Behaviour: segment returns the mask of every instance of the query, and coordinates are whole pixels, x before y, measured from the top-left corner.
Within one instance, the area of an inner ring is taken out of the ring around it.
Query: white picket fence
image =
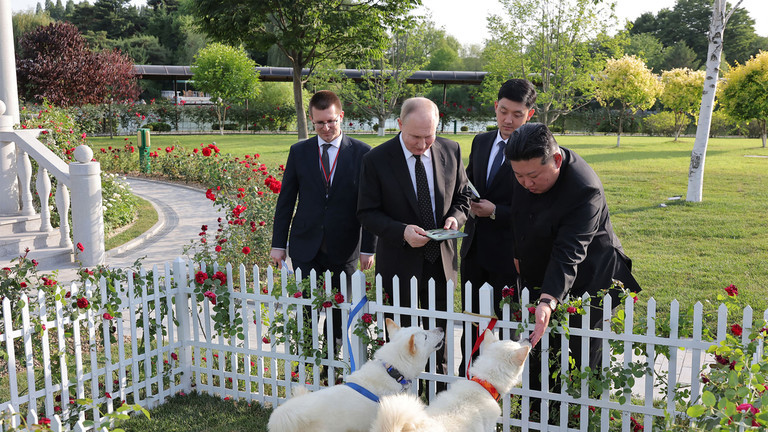
[[[116,284],[122,316],[108,320],[94,310],[73,318],[57,300],[52,311],[41,295],[34,298],[44,330],[31,324],[29,303],[23,309],[21,328],[12,328],[10,301],[2,300],[4,330],[0,342],[7,355],[1,370],[0,412],[11,408],[27,414],[27,421],[42,413],[65,430],[80,429],[87,418],[99,426],[105,413],[112,413],[119,401],[153,408],[175,393],[197,391],[274,406],[284,402],[298,382],[314,390],[322,388],[320,367],[306,367],[314,361],[291,355],[283,344],[271,344],[268,324],[291,307],[311,306],[313,299],[282,296],[275,298],[272,294],[275,287],[285,287],[292,275],[267,269],[267,280],[260,280],[256,269],[249,273],[241,265],[235,282],[231,266],[225,267],[230,298],[229,316],[243,323],[243,339],[217,337],[209,299],[198,300],[194,279],[199,264],[189,265],[179,257],[161,273],[153,267],[150,286],[135,287],[133,277]],[[616,429],[618,419],[624,432],[631,430],[630,416],[641,417],[646,431],[656,430],[665,410],[651,395],[657,395],[669,413],[682,416],[675,404],[678,385],[690,385],[691,398],[696,399],[700,393],[699,375],[708,347],[724,339],[727,329],[727,309],[721,304],[717,326],[717,342],[702,339],[702,305],[696,304],[691,338],[679,338],[679,307],[676,301],[670,305],[670,336],[656,336],[656,302],[651,298],[647,305],[648,334],[633,334],[634,304],[631,298],[623,305],[626,319],[624,332],[611,331],[609,322],[610,298],[606,296],[604,330],[570,328],[570,334],[603,338],[603,366],[611,365],[610,340],[624,343],[623,365],[628,368],[634,361],[653,369],[653,358],[660,347],[669,347],[666,389],[659,385],[652,372],[639,379],[634,388],[646,396],[618,402],[615,389],[605,391],[597,398],[591,398],[584,382],[580,397],[530,390],[526,373],[522,385],[503,397],[503,414],[499,421],[504,430],[521,429],[587,430],[590,409],[599,413],[600,430]],[[454,284],[436,288],[432,283],[428,308],[400,307],[397,289],[390,306],[384,304],[381,277],[374,284],[375,300],[367,302],[358,316],[369,312],[382,328],[385,314],[393,314],[397,323],[403,315],[417,316],[434,326],[436,319],[447,319],[446,354],[450,376],[425,372],[420,377],[429,381],[428,396],[435,396],[435,381],[453,382],[460,358],[459,344],[460,330],[470,331],[473,324],[485,329],[490,319],[458,312],[451,303],[447,312],[434,309],[434,289],[444,289],[449,298],[453,298]],[[318,363],[347,374],[352,353],[358,365],[365,359],[365,348],[353,334],[348,345],[344,344],[341,361],[333,358],[332,351]],[[578,428],[568,428],[568,410],[562,407],[559,419],[547,419],[547,409],[542,409],[535,422],[531,419],[530,398],[543,398],[542,407],[555,403],[578,407]],[[361,272],[355,274],[350,288],[341,277],[345,302],[340,305],[343,324],[354,306],[365,294],[366,280]],[[321,337],[330,344],[335,336],[317,321],[333,317],[312,309],[311,322],[313,348],[319,348]],[[512,338],[520,326],[506,307],[495,328],[502,338]],[[107,282],[102,279],[99,286],[72,287],[72,296],[89,296],[98,289],[104,299],[107,293]],[[491,315],[492,292],[489,286],[480,288],[481,315]],[[742,320],[745,338],[753,324],[752,308],[746,307]],[[678,357],[683,348],[691,357],[690,370],[682,369]],[[633,344],[642,346],[649,357],[633,357]],[[547,334],[541,343],[545,351],[552,337],[566,338],[563,334]],[[91,399],[92,405],[86,409],[70,400]],[[529,312],[523,307],[522,323],[529,323]],[[293,315],[301,328],[305,317],[300,313]],[[313,272],[310,276],[313,292],[318,283]],[[534,325],[524,324],[524,338]],[[523,292],[523,304],[528,304],[528,291]],[[415,279],[409,282],[413,291],[418,288]],[[547,421],[563,426],[542,426]],[[328,282],[324,288],[329,295],[332,289]],[[434,372],[435,355],[429,361]],[[542,357],[543,371],[549,359]],[[467,338],[465,351],[472,351]]]

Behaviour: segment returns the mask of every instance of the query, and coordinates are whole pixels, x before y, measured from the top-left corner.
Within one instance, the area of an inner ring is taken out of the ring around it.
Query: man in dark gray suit
[[[447,280],[457,281],[457,239],[436,242],[427,238],[425,230],[435,228],[458,229],[464,224],[469,206],[465,172],[458,143],[436,136],[439,114],[436,104],[425,98],[412,98],[404,101],[398,121],[401,134],[373,149],[364,157],[358,204],[358,216],[364,228],[378,236],[376,255],[376,273],[382,276],[385,291],[392,300],[394,289],[399,290],[401,306],[410,306],[410,279],[415,276],[419,284],[418,301],[424,309],[428,306],[428,280],[435,279],[435,305],[437,310],[444,310],[453,297],[445,295]],[[438,371],[444,372],[444,349],[438,352]],[[393,287],[393,276],[399,276],[399,287]],[[410,325],[410,317],[402,316],[403,325]],[[437,326],[445,328],[445,320],[437,320]]]

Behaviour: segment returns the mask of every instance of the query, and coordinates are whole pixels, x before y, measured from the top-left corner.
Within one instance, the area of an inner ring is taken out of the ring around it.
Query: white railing
[[[53,231],[49,206],[51,190],[51,174],[57,179],[55,203],[59,215],[60,247],[72,248],[77,258],[84,266],[91,267],[104,263],[104,231],[101,189],[100,166],[98,162],[92,161],[93,151],[84,144],[75,149],[75,162],[67,164],[37,139],[42,130],[13,130],[13,118],[5,114],[5,106],[0,100],[0,216],[35,215],[32,190],[32,167],[30,156],[36,161],[38,168],[35,184],[37,194],[40,199],[40,231],[45,232]],[[70,206],[70,189],[72,194],[72,229],[70,234],[69,218]],[[83,251],[73,248],[78,242],[83,246]]]
[[[276,406],[285,401],[295,385],[304,384],[312,391],[322,388],[319,367],[307,367],[315,361],[292,354],[285,344],[272,343],[269,327],[280,314],[291,316],[311,332],[312,348],[320,349],[321,339],[330,342],[336,336],[317,319],[333,320],[331,315],[312,310],[311,323],[303,323],[304,314],[287,312],[311,305],[313,298],[297,298],[285,295],[292,276],[267,269],[266,280],[260,280],[257,269],[250,273],[241,265],[234,280],[232,266],[220,270],[227,274],[227,284],[217,292],[229,296],[228,309],[232,324],[242,323],[242,336],[220,337],[215,329],[219,313],[194,281],[199,264],[189,265],[179,258],[161,274],[155,266],[150,273],[142,268],[140,277],[114,282],[114,292],[102,277],[99,286],[71,287],[69,299],[22,298],[21,326],[15,329],[9,299],[2,301],[0,345],[5,354],[0,373],[10,396],[0,402],[0,412],[12,406],[22,412],[59,415],[64,423],[73,425],[87,417],[97,422],[123,402],[152,408],[177,392],[199,391]],[[606,390],[592,397],[583,382],[581,396],[530,390],[526,373],[522,385],[503,397],[503,414],[499,421],[504,430],[548,427],[530,419],[530,398],[542,398],[542,404],[563,403],[557,430],[580,430],[567,427],[567,405],[578,408],[580,429],[584,430],[592,408],[599,414],[600,430],[609,430],[610,416],[616,416],[625,431],[631,430],[630,416],[640,414],[646,430],[655,430],[665,414],[682,415],[675,403],[680,386],[690,386],[690,397],[695,400],[700,392],[699,374],[706,361],[705,349],[725,338],[727,310],[720,306],[716,342],[702,338],[703,318],[701,303],[695,305],[691,330],[677,324],[682,320],[676,300],[670,307],[669,335],[656,335],[656,304],[652,298],[647,303],[647,334],[633,333],[634,303],[630,297],[622,307],[626,318],[624,330],[614,331],[607,320],[602,331],[570,327],[570,334],[603,338],[603,365],[630,367],[636,361],[648,371],[653,367],[655,353],[668,349],[666,384],[650,373],[635,382],[636,397],[622,402],[615,397],[616,389]],[[490,319],[455,311],[452,302],[447,311],[400,306],[397,294],[390,305],[384,305],[380,276],[375,282],[375,294],[360,313],[370,313],[377,323],[383,323],[385,314],[393,314],[397,323],[403,315],[417,316],[434,324],[434,319],[447,319],[446,354],[450,376],[425,371],[420,377],[429,381],[428,396],[434,396],[435,381],[451,382],[461,378],[454,376],[460,359],[458,330],[469,331],[474,323],[485,329]],[[365,276],[359,272],[354,275],[351,287],[341,286],[341,293],[351,292],[339,306],[345,324],[354,305],[365,295]],[[73,302],[78,297],[106,299],[112,291],[121,301],[112,301],[114,318],[103,317],[104,310],[79,313]],[[520,321],[511,318],[508,305],[496,327],[502,338],[510,338],[522,325],[524,338],[533,327],[525,307]],[[347,374],[351,356],[345,343],[339,361],[330,352],[316,363]],[[487,285],[480,289],[480,313],[490,316],[492,293]],[[364,358],[365,348],[354,335],[349,343],[359,365]],[[67,402],[71,399],[92,399],[95,405],[86,412]],[[610,341],[620,341],[624,346],[624,357],[611,359]],[[743,316],[744,335],[752,325],[752,310],[747,306]],[[541,343],[546,348],[554,337],[565,338],[564,334],[547,333]],[[679,357],[683,351],[693,359],[684,369]],[[450,283],[442,288],[453,299],[454,286]],[[513,401],[520,406],[519,415],[511,416]],[[640,346],[645,355],[635,356],[632,348]],[[313,288],[318,286],[314,273],[308,277]],[[604,310],[610,310],[610,297],[606,297]],[[430,298],[434,297],[435,286],[429,284]],[[523,305],[528,301],[527,289],[522,296]],[[325,294],[330,295],[332,287],[326,283]],[[435,355],[429,361],[434,372]],[[541,361],[547,371],[546,354]],[[414,279],[410,288],[419,289]],[[467,339],[465,351],[472,351]],[[279,287],[281,296],[272,296]],[[692,337],[677,337],[688,332]]]

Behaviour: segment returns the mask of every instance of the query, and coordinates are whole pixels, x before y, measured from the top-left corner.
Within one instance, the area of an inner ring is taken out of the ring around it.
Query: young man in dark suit
[[[280,269],[285,260],[288,247],[293,269],[300,269],[305,278],[313,268],[319,277],[329,270],[333,273],[332,286],[339,289],[341,272],[346,272],[348,288],[359,259],[361,269],[366,270],[372,266],[376,240],[372,234],[362,229],[356,216],[360,170],[363,157],[372,148],[363,142],[346,136],[341,130],[344,113],[339,99],[333,92],[325,90],[314,93],[309,103],[310,118],[317,132],[316,136],[291,146],[275,211],[271,256],[272,263]],[[334,338],[342,338],[341,310],[333,309]]]
[[[493,300],[497,317],[501,318],[500,302],[503,287],[515,287],[517,274],[514,268],[513,239],[511,227],[511,206],[514,175],[504,156],[504,146],[514,131],[533,117],[536,98],[536,89],[529,81],[521,79],[510,79],[500,87],[497,100],[494,105],[498,130],[479,134],[474,138],[466,171],[468,179],[476,188],[481,198],[470,202],[470,213],[464,231],[469,236],[463,239],[461,250],[461,296],[463,310],[479,313],[479,290],[486,282],[493,287]],[[466,365],[465,339],[467,335],[461,334],[462,361],[459,367],[459,376],[465,376]],[[466,301],[467,282],[471,283],[471,308]],[[470,348],[474,346],[478,337],[477,331],[472,331]]]
[[[425,231],[432,228],[459,229],[466,220],[469,198],[467,193],[466,176],[458,143],[436,136],[439,114],[437,106],[427,98],[412,98],[404,101],[398,121],[401,134],[373,149],[364,157],[358,204],[358,216],[364,227],[378,236],[376,267],[376,273],[382,276],[385,291],[392,300],[394,289],[398,289],[401,306],[410,306],[410,279],[415,276],[419,285],[418,301],[424,309],[428,306],[428,280],[435,279],[435,308],[444,311],[454,296],[446,296],[446,284],[448,280],[457,281],[457,266],[456,239],[437,242],[428,238]],[[444,348],[438,352],[438,371],[445,373]],[[402,325],[411,325],[411,316],[401,316]],[[399,276],[399,287],[393,287],[393,276]],[[438,319],[437,326],[445,329],[445,320]],[[429,327],[429,322],[423,322],[424,327]]]
[[[632,292],[639,292],[641,288],[631,273],[631,260],[625,255],[620,242],[613,230],[602,183],[597,175],[584,159],[571,150],[559,147],[549,129],[541,123],[529,123],[517,129],[506,148],[506,154],[515,176],[512,206],[512,221],[515,241],[514,250],[517,270],[527,287],[532,288],[531,297],[535,303],[535,328],[529,337],[535,348],[530,361],[531,385],[534,389],[540,388],[541,363],[536,348],[548,326],[552,313],[567,296],[580,297],[587,292],[593,297],[590,326],[595,329],[602,328],[602,307],[597,294],[610,288],[614,279],[622,282],[625,288]],[[601,370],[602,339],[590,337],[588,358],[591,370]],[[581,367],[582,337],[572,335],[567,346],[577,368]],[[560,335],[550,339],[550,360],[560,348]],[[581,315],[572,315],[570,327],[580,327]],[[559,380],[554,380],[553,390],[557,391]],[[614,306],[619,299],[614,295]]]

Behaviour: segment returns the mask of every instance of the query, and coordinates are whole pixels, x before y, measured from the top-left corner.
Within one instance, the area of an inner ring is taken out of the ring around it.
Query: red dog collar
[[[500,400],[501,396],[492,384],[482,379],[473,376],[470,380],[475,382],[479,384],[488,391],[493,398],[498,402]]]

